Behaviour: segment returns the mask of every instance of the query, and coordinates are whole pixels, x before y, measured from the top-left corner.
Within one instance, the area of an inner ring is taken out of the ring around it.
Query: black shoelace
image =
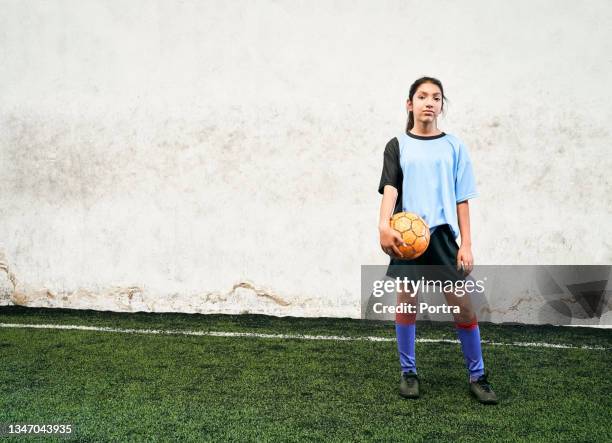
[[[477,383],[481,386],[484,391],[488,393],[492,392],[492,391],[491,387],[486,378],[487,377],[481,376],[477,381]]]
[[[403,377],[409,385],[412,385],[418,380],[416,375],[412,375],[412,373],[409,375],[405,373],[404,373]]]

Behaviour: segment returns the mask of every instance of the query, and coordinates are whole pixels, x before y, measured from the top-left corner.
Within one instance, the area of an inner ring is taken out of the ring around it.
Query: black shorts
[[[404,260],[391,258],[386,275],[391,278],[402,278],[406,277],[412,280],[418,280],[422,277],[433,280],[437,279],[457,281],[458,280],[465,280],[465,275],[461,270],[457,270],[456,263],[459,248],[449,224],[445,224],[437,227],[431,236],[429,245],[425,252],[420,256],[412,260]]]

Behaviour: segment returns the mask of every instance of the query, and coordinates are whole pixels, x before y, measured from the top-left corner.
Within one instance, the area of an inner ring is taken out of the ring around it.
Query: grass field
[[[484,360],[501,403],[495,407],[477,404],[468,394],[465,370],[458,343],[418,342],[417,358],[424,396],[418,400],[402,400],[397,393],[399,374],[393,323],[344,319],[307,319],[287,317],[122,313],[1,307],[0,323],[101,326],[114,328],[324,335],[351,337],[383,337],[388,341],[205,336],[0,327],[0,424],[73,424],[73,439],[81,441],[443,441],[610,441],[612,437],[612,331],[599,329],[480,324],[482,339],[499,343],[529,342],[570,345],[574,348],[483,344]],[[424,323],[417,326],[417,338],[456,339],[452,324]]]

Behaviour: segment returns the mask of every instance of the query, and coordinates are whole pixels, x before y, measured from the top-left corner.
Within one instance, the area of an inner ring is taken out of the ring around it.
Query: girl
[[[415,265],[439,265],[447,269],[440,275],[463,280],[473,269],[468,199],[478,196],[468,149],[457,137],[440,131],[437,126],[437,118],[442,113],[445,99],[441,81],[430,77],[422,77],[411,85],[407,102],[408,120],[406,132],[391,140],[385,148],[383,170],[378,192],[382,194],[379,229],[381,249],[392,258],[386,276],[417,280],[422,276]],[[497,404],[497,398],[487,380],[481,351],[479,327],[468,295],[460,297],[451,292],[444,292],[448,305],[458,307],[459,313],[453,316],[468,371],[470,392],[483,404]],[[417,375],[415,355],[415,325],[416,313],[397,313],[395,322],[398,348],[402,373],[400,380],[400,395],[407,398],[419,398],[419,379]],[[393,214],[402,211],[415,212],[430,226],[431,239],[427,250],[415,260],[401,260],[398,248],[403,241],[400,235],[390,227],[389,220]],[[398,302],[417,306],[416,293],[398,291]],[[457,245],[456,239],[461,233],[461,246]]]

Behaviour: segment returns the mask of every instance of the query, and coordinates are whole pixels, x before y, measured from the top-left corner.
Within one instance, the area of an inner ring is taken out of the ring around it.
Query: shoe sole
[[[475,393],[471,391],[470,392],[471,396],[475,398],[479,403],[489,405],[494,405],[498,404],[498,401],[496,400],[483,400],[479,399]]]
[[[416,394],[406,394],[400,391],[399,394],[402,398],[411,399],[416,399],[420,398],[420,392]]]

